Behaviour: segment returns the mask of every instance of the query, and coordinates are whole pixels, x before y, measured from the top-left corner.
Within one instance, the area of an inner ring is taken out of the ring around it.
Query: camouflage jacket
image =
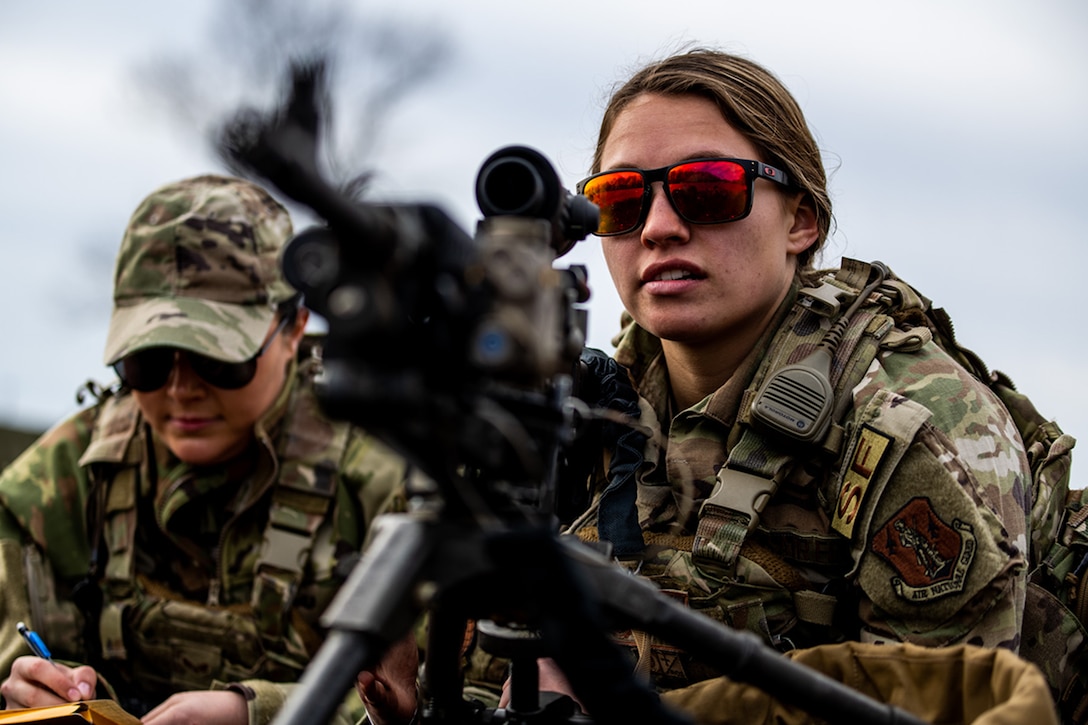
[[[771,369],[802,359],[822,337],[828,325],[799,303],[795,286],[763,338],[727,383],[688,410],[673,411],[661,342],[629,319],[617,340],[616,360],[627,368],[641,401],[643,424],[652,431],[637,478],[637,519],[645,549],[627,564],[690,606],[735,628],[752,630],[781,650],[846,641],[898,641],[931,646],[965,643],[1018,650],[1025,597],[1030,473],[1021,439],[1001,402],[924,334],[874,304],[864,305],[851,321],[832,368],[837,379],[857,369],[823,445],[771,441],[770,446],[751,445],[749,411],[755,391]],[[707,525],[706,501],[728,469],[758,471],[777,456],[783,458],[777,489],[733,556],[722,556],[716,537],[722,528]],[[667,689],[714,676],[715,672],[660,642],[650,646],[635,632],[620,636],[644,667],[651,666],[658,686]],[[597,539],[602,494],[608,481],[601,475],[590,508],[568,528],[587,541]],[[853,353],[869,342],[873,356]]]
[[[0,631],[13,633],[19,619],[37,628],[58,659],[94,665],[130,710],[147,709],[177,691],[239,687],[249,701],[251,722],[268,722],[324,638],[318,617],[352,569],[374,516],[398,503],[404,472],[402,460],[358,429],[322,417],[312,388],[316,360],[300,363],[272,408],[257,425],[253,454],[236,467],[198,469],[179,462],[151,432],[128,393],[110,396],[50,430],[0,474]],[[0,640],[0,671],[6,675],[15,657],[29,653],[17,635]],[[345,698],[344,720],[354,722],[363,711],[353,691]],[[99,550],[97,576],[87,577],[93,549]],[[86,591],[101,592],[101,604],[85,596]]]

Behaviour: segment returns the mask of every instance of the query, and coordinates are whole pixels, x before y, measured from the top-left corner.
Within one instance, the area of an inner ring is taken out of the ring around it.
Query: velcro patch
[[[927,601],[963,591],[969,570],[977,552],[976,539],[972,525],[955,518],[950,525],[940,519],[928,498],[917,497],[912,499],[889,519],[873,536],[870,548],[890,564],[898,575],[891,579],[892,588],[900,598],[910,601]]]
[[[831,524],[833,528],[848,538],[852,537],[853,530],[866,492],[878,469],[880,463],[893,441],[892,438],[868,426],[862,426],[853,458],[845,474],[836,504]]]

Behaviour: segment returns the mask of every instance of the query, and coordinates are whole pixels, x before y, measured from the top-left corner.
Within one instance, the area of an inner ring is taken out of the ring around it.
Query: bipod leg
[[[519,594],[529,622],[539,625],[540,647],[531,656],[542,654],[553,658],[594,723],[598,725],[627,725],[634,723],[679,725],[691,722],[665,706],[656,693],[636,679],[628,658],[612,640],[611,631],[601,613],[595,593],[583,580],[554,535],[545,531],[520,530],[493,537],[487,550],[498,571],[506,576],[511,588]],[[530,716],[535,713],[517,712],[513,708],[505,714],[505,722],[547,722]],[[525,694],[518,700],[530,701]],[[543,719],[542,707],[537,713]]]
[[[305,671],[299,683],[273,721],[273,725],[310,725],[329,722],[360,670],[375,667],[388,647],[405,634],[419,616],[422,607],[415,598],[415,589],[429,563],[434,546],[434,529],[424,521],[405,515],[389,515],[379,516],[374,523],[374,537],[363,556],[322,617],[322,622],[331,632]]]
[[[427,641],[423,671],[423,699],[419,722],[426,723],[455,723],[459,725],[470,721],[464,696],[464,676],[461,666],[461,662],[468,621],[459,611],[452,611],[448,608],[439,607],[428,612]]]
[[[875,700],[824,674],[784,657],[750,632],[730,629],[664,595],[651,583],[625,571],[576,539],[563,537],[565,547],[589,583],[591,594],[609,615],[611,626],[643,630],[699,658],[733,680],[754,685],[780,702],[791,705],[830,722],[845,722],[872,725],[925,725],[924,721],[904,710]]]
[[[506,708],[495,711],[491,721],[513,725],[571,725],[575,723],[593,723],[588,715],[580,713],[577,703],[568,696],[557,693],[540,691],[538,658],[551,655],[537,631],[520,628],[505,627],[489,620],[478,621],[477,627],[480,646],[489,653],[511,660],[508,686],[509,700]]]

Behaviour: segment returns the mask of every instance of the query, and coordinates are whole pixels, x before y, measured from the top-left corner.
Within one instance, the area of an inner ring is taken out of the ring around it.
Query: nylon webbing
[[[135,536],[137,521],[136,495],[137,481],[137,471],[135,467],[128,467],[120,471],[110,483],[104,507],[102,539],[106,545],[108,555],[103,578],[110,600],[103,607],[98,624],[98,633],[102,657],[106,660],[127,658],[123,624],[125,610],[136,601],[135,582]],[[145,460],[142,464],[146,474],[148,465]]]
[[[799,443],[764,434],[752,425],[745,407],[738,414],[738,423],[745,426],[741,438],[729,453],[728,460],[718,472],[714,490],[701,507],[692,553],[695,561],[733,571],[743,543],[758,523],[760,514],[797,458]],[[834,392],[836,422],[846,412],[850,398],[849,392],[861,379],[878,352],[880,339],[889,326],[887,319],[870,310],[861,309],[854,315],[835,353],[830,377]],[[744,398],[747,403],[773,371],[790,362],[807,338],[791,334],[782,336],[768,353]],[[852,260],[846,260],[832,281],[840,288],[850,291],[856,296],[868,282],[870,265]],[[799,316],[815,314],[798,303],[781,329],[788,330],[800,329]]]
[[[780,479],[792,461],[791,457],[772,449],[767,440],[749,427],[730,454],[728,463],[719,470],[714,490],[702,505],[692,550],[695,561],[702,564],[708,563],[732,570],[745,539],[758,523],[758,516],[777,489]],[[730,467],[737,460],[749,460],[748,453],[758,454],[764,463],[757,471],[749,472]]]
[[[311,555],[316,534],[326,519],[334,498],[339,465],[348,440],[350,428],[346,425],[315,425],[307,417],[304,406],[296,398],[288,414],[280,452],[283,467],[274,486],[268,521],[255,570],[251,605],[262,639],[271,645],[282,639],[289,623],[291,608]]]

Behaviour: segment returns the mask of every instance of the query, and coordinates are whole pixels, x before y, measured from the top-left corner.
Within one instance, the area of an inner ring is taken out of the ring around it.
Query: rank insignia
[[[962,591],[977,550],[975,535],[970,524],[954,519],[951,524],[946,523],[936,514],[929,499],[919,497],[911,500],[891,517],[875,534],[871,542],[871,549],[891,565],[897,575],[892,578],[891,583],[898,596],[909,601],[927,601]]]

